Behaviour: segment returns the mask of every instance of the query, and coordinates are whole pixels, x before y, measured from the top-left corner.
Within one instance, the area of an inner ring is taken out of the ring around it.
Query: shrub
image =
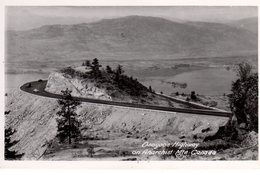
[[[76,72],[73,68],[69,67],[67,67],[62,69],[61,68],[61,73],[65,73],[63,74],[71,76],[71,78],[74,78],[76,76]]]
[[[195,91],[192,91],[190,96],[191,100],[196,100],[197,98],[196,94],[195,96]]]
[[[247,63],[239,63],[237,71],[238,79],[232,83],[232,90],[231,88],[232,94],[228,95],[230,104],[231,111],[234,113],[237,119],[238,124],[245,123],[247,127],[249,130],[253,130],[258,133],[258,74],[252,72],[252,66]]]

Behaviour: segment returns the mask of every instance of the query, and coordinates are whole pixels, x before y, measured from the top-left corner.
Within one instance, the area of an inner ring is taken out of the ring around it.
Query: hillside
[[[130,16],[126,17],[113,19],[107,19],[92,23],[86,23],[71,25],[48,25],[25,31],[6,31],[6,50],[7,60],[11,62],[16,61],[20,62],[26,60],[49,61],[62,61],[74,59],[75,60],[82,60],[86,58],[99,57],[103,59],[162,59],[166,56],[173,58],[184,57],[215,56],[246,54],[249,53],[256,53],[257,47],[257,35],[249,31],[227,25],[216,23],[183,23],[170,21],[162,18],[137,16]]]
[[[82,123],[80,130],[82,138],[71,145],[64,143],[59,143],[56,137],[57,131],[56,114],[59,109],[58,103],[56,99],[41,97],[23,92],[24,91],[16,90],[6,96],[5,111],[5,128],[11,127],[17,131],[12,137],[12,140],[18,140],[19,142],[11,148],[19,153],[25,153],[21,160],[115,160],[166,160],[183,160],[187,159],[204,160],[253,160],[257,159],[257,150],[254,145],[258,134],[251,133],[242,141],[243,148],[229,147],[227,142],[220,139],[204,142],[203,140],[207,137],[215,135],[221,127],[227,123],[227,118],[213,116],[153,111],[141,109],[135,109],[101,105],[82,103],[77,110],[78,118]],[[191,157],[185,157],[167,156],[148,154],[135,155],[132,151],[160,150],[167,148],[163,147],[156,149],[151,146],[144,147],[141,145],[146,142],[156,144],[193,143],[198,143],[201,150],[216,150],[217,154],[213,156],[196,155]],[[89,149],[93,147],[93,157],[90,156]]]
[[[176,103],[170,100],[160,96],[154,93],[135,79],[124,74],[117,75],[116,70],[111,70],[111,72],[108,72],[103,69],[100,70],[100,76],[94,77],[92,73],[90,68],[85,66],[78,67],[70,67],[64,68],[58,71],[53,72],[49,75],[47,84],[45,90],[52,93],[57,94],[61,94],[61,90],[66,90],[67,88],[72,91],[72,96],[99,99],[133,103],[154,105],[174,107],[185,107],[184,105]]]
[[[233,26],[239,28],[241,28],[247,30],[256,34],[258,33],[258,18],[256,17],[251,17],[253,18],[249,18],[233,21],[231,22],[227,25]]]
[[[137,159],[146,160],[150,159],[161,160],[160,156],[151,156],[147,155],[136,156],[131,153],[134,150],[138,150],[145,149],[140,146],[146,141],[153,143],[173,143],[176,141],[182,141],[193,142],[196,134],[196,142],[200,142],[206,137],[215,134],[219,127],[226,124],[228,118],[202,115],[204,116],[190,114],[174,113],[117,107],[98,105],[86,103],[82,103],[77,110],[78,117],[82,124],[80,128],[82,136],[81,141],[71,145],[58,143],[55,137],[57,133],[56,114],[59,109],[59,107],[56,99],[41,97],[26,93],[19,90],[9,93],[6,99],[6,105],[5,110],[8,111],[5,116],[5,127],[11,127],[17,131],[11,139],[20,141],[12,148],[20,153],[25,153],[22,160],[103,160],[122,160],[128,157],[140,157]],[[95,156],[92,159],[87,152],[90,146],[94,147]],[[205,129],[210,130],[205,132]]]

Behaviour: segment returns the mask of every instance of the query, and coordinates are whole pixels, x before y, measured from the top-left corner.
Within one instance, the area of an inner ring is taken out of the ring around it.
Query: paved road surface
[[[118,106],[134,108],[145,109],[155,110],[162,111],[170,112],[187,113],[191,114],[210,115],[224,117],[231,117],[232,114],[228,112],[223,112],[211,110],[191,109],[178,108],[170,107],[158,106],[139,104],[134,103],[120,102],[112,101],[96,99],[88,98],[77,97],[73,97],[74,100],[84,102],[99,104],[103,104],[107,105]],[[55,94],[45,91],[46,83],[47,85],[47,80],[43,80],[45,81],[37,81],[29,82],[25,84],[20,87],[21,90],[35,95],[52,98],[58,99],[62,99],[65,97],[64,96],[57,94]],[[31,87],[26,86],[30,83]],[[34,92],[35,89],[39,90],[37,91],[39,92]]]

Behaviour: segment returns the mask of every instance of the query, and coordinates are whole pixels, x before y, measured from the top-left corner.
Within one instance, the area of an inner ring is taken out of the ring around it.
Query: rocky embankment
[[[89,81],[86,79],[82,79],[74,77],[75,78],[70,77],[69,75],[65,76],[64,75],[63,73],[59,72],[54,72],[52,73],[51,73],[48,79],[48,82],[45,90],[49,92],[57,94],[61,94],[61,90],[66,90],[66,88],[67,88],[72,91],[71,94],[73,96],[91,98],[107,100],[111,100],[111,97],[106,93],[104,89],[97,88],[94,84],[94,83]]]
[[[164,142],[172,142],[178,140],[193,140],[195,134],[198,142],[203,140],[206,136],[215,134],[219,127],[224,125],[227,121],[225,118],[219,118],[212,116],[201,116],[188,114],[168,113],[144,110],[136,109],[112,107],[86,103],[82,103],[78,109],[77,112],[82,123],[81,129],[82,135],[88,137],[92,140],[102,140],[102,145],[108,148],[119,149],[138,149],[144,140],[149,140],[157,143]],[[6,116],[6,127],[10,126],[17,130],[12,139],[20,141],[12,148],[21,153],[25,153],[23,159],[40,159],[45,152],[48,146],[56,136],[56,113],[58,110],[58,105],[57,100],[33,95],[18,90],[8,94],[6,102],[6,111],[11,111]],[[207,129],[207,133],[201,131]]]

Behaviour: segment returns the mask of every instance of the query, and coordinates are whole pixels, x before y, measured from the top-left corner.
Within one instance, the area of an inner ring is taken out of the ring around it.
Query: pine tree
[[[252,72],[252,66],[247,63],[242,63],[238,65],[238,67],[237,74],[239,78],[234,82],[232,83],[232,87],[231,91],[233,92],[229,95],[228,94],[231,110],[235,115],[237,119],[238,124],[244,123],[246,124],[248,129],[251,130],[258,132],[258,74]]]
[[[150,85],[149,87],[149,91],[152,92],[154,91],[152,89]]]
[[[118,82],[120,81],[121,76],[124,72],[121,65],[118,65],[116,70],[115,71],[116,75],[115,76],[115,81]]]
[[[17,131],[10,129],[12,128],[7,128],[9,129],[5,129],[5,159],[8,160],[20,160],[21,158],[24,154],[17,154],[17,152],[15,151],[11,151],[10,148],[19,142],[17,140],[13,141],[11,141],[11,136]]]
[[[113,72],[110,66],[107,65],[106,68],[107,73],[113,73]]]
[[[121,75],[125,72],[124,71],[121,65],[119,64],[117,67],[116,72],[117,74]]]
[[[87,69],[91,67],[91,64],[89,60],[87,60],[83,62],[82,65],[83,66],[87,67],[85,68]]]
[[[196,100],[197,98],[195,91],[192,91],[190,97],[191,100]]]
[[[86,60],[85,62],[85,66],[90,67],[91,67],[91,64],[89,60]]]
[[[93,58],[92,67],[91,65],[92,70],[92,74],[93,74],[95,78],[97,78],[101,76],[101,70],[100,72],[99,68],[102,67],[99,63],[98,59],[96,57],[94,60]]]
[[[61,108],[60,111],[57,112],[57,115],[60,117],[55,120],[57,120],[58,130],[57,136],[60,140],[60,142],[64,142],[68,137],[69,143],[70,145],[71,143],[71,139],[74,138],[78,137],[80,135],[79,126],[80,128],[80,123],[77,119],[76,109],[79,104],[80,106],[80,102],[73,100],[71,93],[72,92],[67,89],[65,91],[61,91],[63,94],[64,98],[59,100],[58,99],[58,104],[59,104]]]

